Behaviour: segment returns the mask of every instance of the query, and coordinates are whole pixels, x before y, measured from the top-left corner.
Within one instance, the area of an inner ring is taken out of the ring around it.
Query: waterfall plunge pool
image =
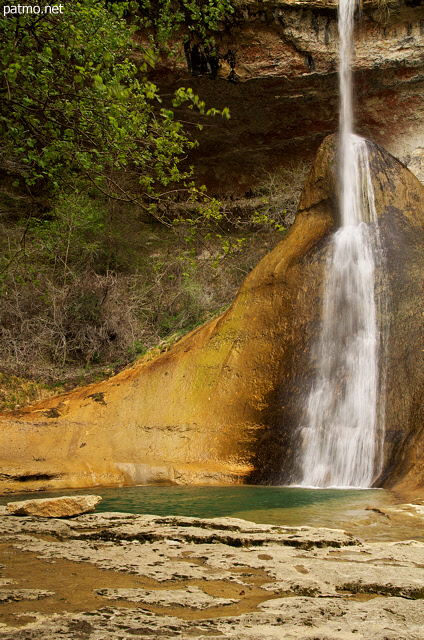
[[[96,508],[96,512],[119,512],[165,516],[171,515],[207,518],[229,517],[240,518],[260,524],[341,528],[363,539],[372,540],[400,540],[408,537],[424,541],[424,528],[418,531],[416,526],[409,530],[408,524],[393,524],[379,509],[393,504],[395,498],[388,492],[381,489],[312,489],[300,487],[290,487],[251,485],[209,486],[149,485],[116,488],[94,487],[82,490],[67,490],[9,494],[0,497],[0,505],[22,500],[82,494],[94,494],[102,496],[102,501]]]

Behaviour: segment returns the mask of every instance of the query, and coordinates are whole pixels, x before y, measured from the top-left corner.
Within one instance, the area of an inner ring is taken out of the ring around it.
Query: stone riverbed
[[[0,509],[0,640],[112,640],[153,639],[311,640],[424,640],[424,544],[423,540],[364,541],[340,529],[262,525],[233,518],[205,519],[182,517],[163,517],[117,513],[88,514],[70,519],[49,519],[8,515],[4,507]],[[396,509],[396,518],[414,517],[404,511]],[[423,524],[421,517],[416,523],[421,537]],[[393,514],[389,512],[380,516],[389,519]]]

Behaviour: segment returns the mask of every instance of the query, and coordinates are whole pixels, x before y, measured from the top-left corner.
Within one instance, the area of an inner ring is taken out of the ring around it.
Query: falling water
[[[306,411],[306,425],[302,430],[303,443],[302,482],[303,486],[370,487],[377,472],[379,452],[377,406],[379,383],[378,357],[380,337],[377,320],[375,293],[375,257],[381,256],[381,252],[366,141],[353,134],[351,60],[353,45],[353,18],[356,0],[339,0],[340,61],[340,194],[342,227],[333,235],[327,263],[322,329],[315,352],[317,365],[316,377],[308,397]]]

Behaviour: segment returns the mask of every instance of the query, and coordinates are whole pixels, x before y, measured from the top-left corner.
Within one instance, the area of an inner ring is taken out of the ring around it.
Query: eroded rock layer
[[[294,638],[298,640],[347,640],[354,637],[364,640],[418,640],[422,639],[424,543],[414,540],[395,542],[362,542],[341,530],[263,525],[232,518],[204,520],[198,518],[166,517],[115,513],[81,516],[73,520],[45,520],[4,515],[0,513],[0,550],[3,554],[0,577],[0,636],[12,640],[52,640],[60,637],[92,640],[124,638],[183,638],[247,640]]]
[[[230,107],[231,119],[227,121],[204,119],[205,129],[195,134],[201,144],[191,155],[186,163],[195,163],[197,177],[207,185],[213,194],[241,196],[258,183],[263,172],[304,158],[311,160],[325,136],[337,130],[339,105],[337,72],[338,54],[337,0],[244,0],[215,36],[216,46],[212,53],[193,38],[184,51],[183,36],[173,44],[180,53],[180,62],[159,62],[153,77],[165,96],[177,87],[190,85],[210,107]],[[424,11],[421,0],[396,0],[392,2],[364,0],[356,16],[354,69],[356,132],[374,140],[405,161],[416,148],[424,146]],[[186,112],[183,119],[193,122],[193,112]]]

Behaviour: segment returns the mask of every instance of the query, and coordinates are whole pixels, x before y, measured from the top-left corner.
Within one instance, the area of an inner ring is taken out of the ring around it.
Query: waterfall
[[[341,102],[340,111],[340,192],[341,226],[332,238],[327,262],[321,333],[314,351],[316,366],[315,378],[307,399],[305,425],[302,429],[303,451],[301,484],[305,486],[370,487],[379,469],[381,425],[378,424],[377,407],[379,391],[379,354],[380,334],[378,325],[375,294],[375,272],[382,255],[366,141],[353,134],[351,59],[353,48],[353,23],[355,0],[339,0],[340,63],[339,72]]]

